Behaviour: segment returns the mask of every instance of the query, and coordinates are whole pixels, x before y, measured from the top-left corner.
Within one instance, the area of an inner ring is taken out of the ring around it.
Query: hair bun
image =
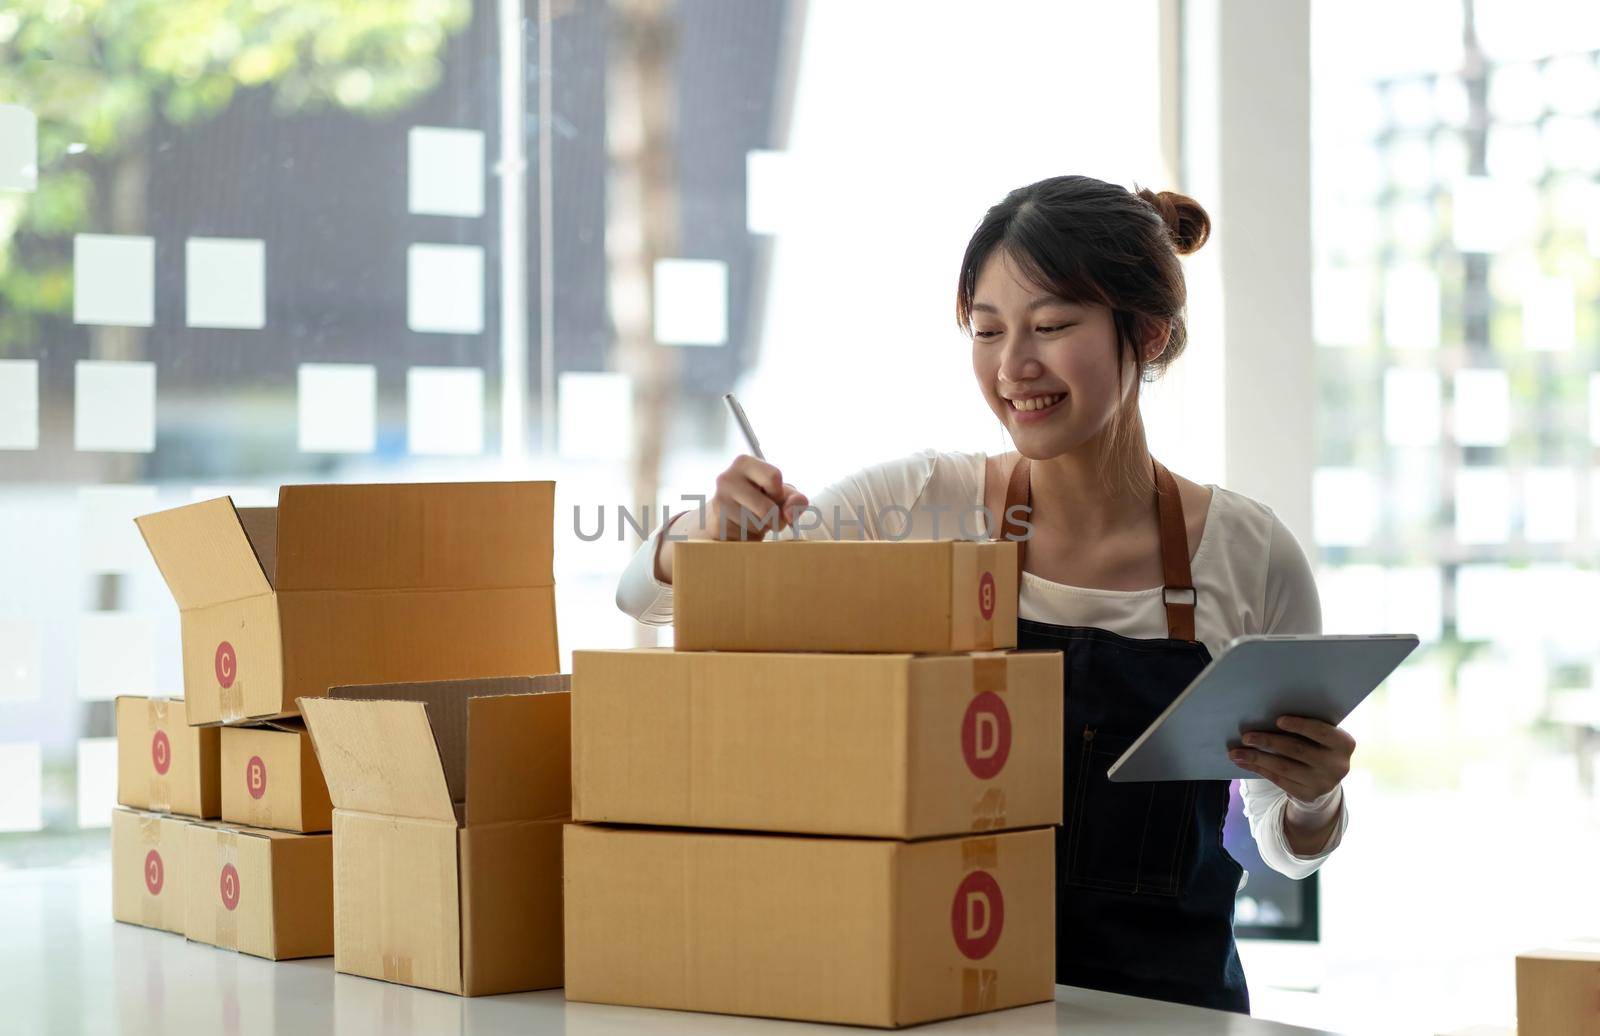
[[[1152,206],[1165,223],[1176,252],[1181,255],[1188,255],[1199,249],[1208,239],[1211,227],[1210,218],[1202,206],[1191,197],[1177,192],[1165,191],[1156,192],[1141,188],[1134,193]]]

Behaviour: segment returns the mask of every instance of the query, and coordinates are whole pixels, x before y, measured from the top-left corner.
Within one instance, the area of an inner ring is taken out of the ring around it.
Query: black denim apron
[[[1233,935],[1234,904],[1242,869],[1222,845],[1222,829],[1230,801],[1227,781],[1112,783],[1105,771],[1212,659],[1206,647],[1194,637],[1195,600],[1182,506],[1175,479],[1156,461],[1155,470],[1168,630],[1167,639],[1132,639],[1107,630],[1018,620],[1018,648],[1061,650],[1064,654],[1064,826],[1056,829],[1057,917],[1056,973],[1058,983],[1245,1013],[1249,1012],[1248,990]],[[1031,505],[1028,459],[1020,459],[1008,485],[1005,514],[1016,504]],[[1007,520],[1003,529],[1020,536],[1021,527]],[[1019,584],[1026,542],[1019,542]]]

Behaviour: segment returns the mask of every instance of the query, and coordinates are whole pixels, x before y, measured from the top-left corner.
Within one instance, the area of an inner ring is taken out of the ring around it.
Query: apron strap
[[[1169,635],[1172,639],[1194,641],[1197,593],[1193,585],[1184,513],[1178,486],[1170,471],[1158,461],[1152,459],[1156,484],[1164,583],[1163,596],[1167,615]]]
[[[1165,466],[1152,458],[1155,479],[1163,571],[1163,600],[1166,612],[1169,638],[1191,642],[1195,640],[1195,615],[1197,593],[1193,585],[1184,512],[1176,480]],[[1027,543],[1022,524],[1011,517],[1014,506],[1031,507],[1031,466],[1028,457],[1020,457],[1009,478],[1002,517],[1001,539],[1016,541],[1018,585],[1020,589]]]

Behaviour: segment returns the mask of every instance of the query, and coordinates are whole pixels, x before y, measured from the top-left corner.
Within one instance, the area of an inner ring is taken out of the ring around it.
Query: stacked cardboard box
[[[119,783],[127,805],[187,812],[196,819],[183,832],[129,816],[113,826],[121,918],[155,918],[190,938],[275,959],[334,953],[333,802],[295,702],[324,695],[337,683],[549,672],[557,667],[551,528],[553,482],[411,485],[285,486],[276,508],[240,508],[221,498],[140,517],[136,522],[181,611],[185,697],[183,714],[173,722],[130,699],[119,703]],[[170,741],[175,770],[186,751],[203,759],[206,783],[198,786],[144,773],[144,758],[159,760],[162,743],[151,742],[159,720],[191,731]],[[152,882],[142,848],[160,854],[161,880]],[[182,872],[182,909],[169,905],[175,878]],[[162,911],[137,900],[142,881],[146,899],[167,894]]]
[[[558,676],[342,687],[301,703],[333,799],[335,966],[338,971],[469,996],[556,987],[562,984],[561,833],[570,805],[569,678]]]
[[[575,651],[573,679],[573,817],[565,842],[567,995],[568,999],[893,1027],[1050,999],[1054,984],[1053,832],[1062,815],[1062,665],[1060,652],[1015,652],[1016,555],[1014,544],[781,542],[679,544],[675,563],[677,650]]]

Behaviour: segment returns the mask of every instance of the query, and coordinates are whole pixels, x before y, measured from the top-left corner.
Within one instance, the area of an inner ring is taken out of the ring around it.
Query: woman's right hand
[[[780,531],[787,529],[809,503],[808,498],[783,480],[778,468],[760,459],[741,454],[717,477],[715,490],[703,507],[674,516],[661,542],[655,565],[656,578],[669,584],[672,580],[674,539],[720,540],[757,540],[774,528]]]

